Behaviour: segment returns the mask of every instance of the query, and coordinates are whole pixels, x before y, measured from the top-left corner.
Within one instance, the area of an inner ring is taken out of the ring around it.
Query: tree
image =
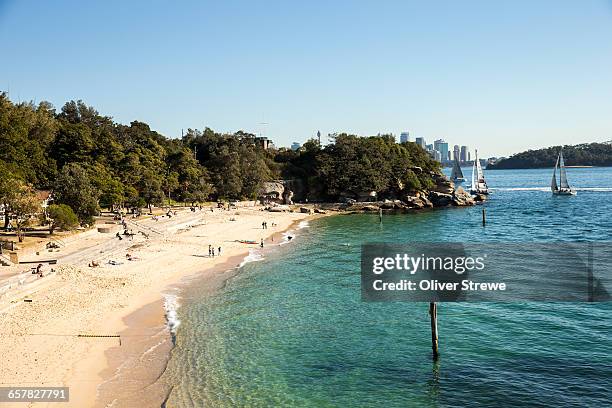
[[[17,181],[18,181],[12,174],[4,163],[0,161],[0,203],[4,209],[4,229],[8,228],[10,221],[11,210],[10,205],[14,197],[16,191]]]
[[[13,180],[13,190],[8,202],[9,207],[11,211],[16,217],[15,224],[18,241],[23,243],[24,236],[23,229],[29,225],[31,217],[35,214],[40,211],[41,204],[37,197],[35,190],[31,185],[19,180]]]
[[[87,171],[82,165],[75,163],[71,163],[64,166],[56,179],[54,192],[56,203],[62,204],[66,204],[72,208],[78,217],[81,223],[93,224],[93,216],[98,215],[99,209],[98,201],[99,197],[99,191],[95,188]]]
[[[65,231],[70,230],[79,225],[78,217],[74,212],[71,207],[65,204],[54,204],[49,206],[47,212],[48,216],[51,220],[49,228],[50,234],[53,234],[55,229],[59,228]]]
[[[152,206],[156,204],[161,204],[164,196],[162,189],[162,177],[149,170],[144,172],[137,188],[140,196],[151,212]]]
[[[419,190],[421,187],[421,183],[417,175],[411,170],[407,170],[404,175],[403,180],[404,188],[408,191],[413,192]]]

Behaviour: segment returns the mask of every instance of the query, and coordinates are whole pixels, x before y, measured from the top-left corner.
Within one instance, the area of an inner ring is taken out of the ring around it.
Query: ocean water
[[[363,303],[360,298],[360,243],[367,242],[455,241],[510,242],[612,241],[612,168],[568,169],[570,183],[579,190],[576,197],[553,197],[549,190],[551,170],[510,170],[485,172],[493,192],[486,204],[488,226],[481,227],[481,207],[453,208],[385,216],[381,226],[376,215],[342,215],[315,220],[292,233],[296,236],[290,243],[250,257],[258,262],[247,262],[214,294],[196,285],[185,294],[177,314],[181,322],[176,334],[176,345],[163,378],[172,388],[166,405],[170,407],[359,407],[550,406],[600,407],[612,405],[612,305],[576,303],[445,303],[439,305],[440,360],[432,362],[427,303]]]

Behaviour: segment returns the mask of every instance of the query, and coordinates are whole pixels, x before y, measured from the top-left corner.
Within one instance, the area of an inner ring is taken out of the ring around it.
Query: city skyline
[[[477,1],[466,3],[445,2],[437,4],[391,1],[382,6],[372,2],[280,4],[243,2],[225,3],[186,1],[177,6],[162,2],[40,3],[34,9],[24,2],[0,1],[0,32],[5,60],[18,62],[0,66],[0,89],[8,91],[13,101],[48,100],[58,109],[69,100],[80,99],[121,123],[142,120],[167,137],[180,137],[181,129],[209,127],[220,132],[248,131],[259,135],[265,122],[264,134],[281,146],[289,146],[293,140],[307,140],[319,128],[324,135],[339,132],[373,136],[382,128],[403,131],[407,123],[412,137],[422,135],[431,140],[442,137],[476,147],[483,156],[507,156],[521,151],[556,145],[612,140],[612,123],[606,118],[612,108],[612,44],[612,8],[606,0],[583,3],[544,1],[535,3],[523,1],[506,4]]]

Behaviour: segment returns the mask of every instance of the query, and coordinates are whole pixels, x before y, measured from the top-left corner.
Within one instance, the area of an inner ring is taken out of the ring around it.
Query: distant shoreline
[[[502,168],[495,168],[497,167],[490,168],[488,167],[484,170],[493,170],[497,171],[510,170],[531,170],[544,169],[548,169],[552,170],[555,166],[552,166],[548,167],[524,167]],[[612,167],[612,166],[603,166],[583,165],[566,165],[565,168],[608,168]]]

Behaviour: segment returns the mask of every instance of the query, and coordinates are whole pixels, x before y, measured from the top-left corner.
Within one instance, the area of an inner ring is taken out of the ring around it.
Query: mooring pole
[[[439,356],[438,341],[437,315],[437,305],[435,302],[431,302],[429,308],[431,328],[433,359],[437,360]]]
[[[382,224],[382,208],[379,208],[379,220]]]
[[[482,209],[482,225],[483,227],[486,226],[486,211],[484,207]]]

